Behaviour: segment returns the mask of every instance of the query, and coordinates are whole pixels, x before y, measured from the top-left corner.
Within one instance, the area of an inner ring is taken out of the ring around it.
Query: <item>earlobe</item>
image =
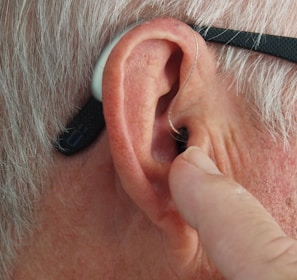
[[[177,154],[176,141],[172,135],[170,124],[168,120],[169,109],[176,95],[187,80],[190,74],[194,76],[193,65],[196,69],[195,60],[197,53],[197,39],[200,45],[205,45],[204,41],[197,35],[184,23],[171,19],[157,19],[135,27],[124,36],[113,49],[106,64],[103,79],[103,98],[104,112],[114,163],[122,186],[125,191],[153,222],[165,231],[172,233],[176,231],[182,231],[182,221],[172,205],[168,185],[168,176],[170,165]]]

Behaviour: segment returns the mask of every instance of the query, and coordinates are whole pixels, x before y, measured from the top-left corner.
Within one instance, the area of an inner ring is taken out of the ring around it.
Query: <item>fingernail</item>
[[[218,169],[213,161],[198,147],[194,146],[190,146],[182,155],[183,159],[197,167],[197,168],[201,169],[206,172],[212,174],[221,174],[221,173]]]

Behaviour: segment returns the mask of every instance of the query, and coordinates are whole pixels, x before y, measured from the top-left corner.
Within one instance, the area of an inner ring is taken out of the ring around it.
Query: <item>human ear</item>
[[[186,24],[176,20],[162,18],[140,24],[124,35],[111,52],[105,66],[102,85],[104,113],[114,164],[122,187],[132,200],[147,216],[155,224],[169,235],[179,235],[187,226],[181,219],[172,202],[168,185],[168,175],[171,163],[177,155],[176,140],[172,134],[172,124],[168,118],[172,106],[177,108],[175,102],[184,102],[186,106],[190,104],[188,96],[195,86],[207,87],[210,82],[209,75],[214,75],[215,62],[203,39]],[[199,76],[196,83],[191,82],[195,76]],[[177,125],[186,124],[185,119]],[[186,110],[185,106],[180,110]]]

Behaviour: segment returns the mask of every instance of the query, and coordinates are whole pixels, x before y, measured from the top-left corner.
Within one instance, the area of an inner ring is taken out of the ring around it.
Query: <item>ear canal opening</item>
[[[180,154],[184,152],[187,148],[189,137],[188,129],[186,127],[182,127],[178,129],[178,132],[180,133],[176,133],[173,135],[176,141],[176,143],[177,153]]]

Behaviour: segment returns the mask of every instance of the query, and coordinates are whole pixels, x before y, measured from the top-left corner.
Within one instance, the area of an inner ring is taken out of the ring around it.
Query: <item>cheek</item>
[[[269,149],[269,151],[261,149],[263,150],[258,153],[248,171],[239,178],[240,183],[246,187],[264,206],[275,219],[286,233],[293,238],[297,238],[297,174],[296,170],[297,162],[293,155],[296,154],[292,151],[286,154],[282,149]]]

